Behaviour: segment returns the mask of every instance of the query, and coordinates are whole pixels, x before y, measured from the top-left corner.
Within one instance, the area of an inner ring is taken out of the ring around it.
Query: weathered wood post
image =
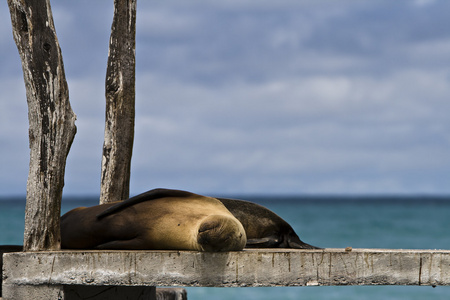
[[[105,86],[106,109],[105,114],[105,127],[102,162],[100,204],[123,200],[129,197],[130,173],[134,135],[135,113],[135,60],[136,14],[137,0],[114,0],[114,14],[111,31]],[[157,289],[153,286],[143,287],[115,287],[120,290],[115,294],[143,293],[150,299],[154,298],[161,299],[186,299],[186,293],[184,289]]]
[[[8,0],[13,28],[13,35],[18,48],[22,63],[28,106],[29,128],[30,163],[27,188],[24,241],[24,251],[53,250],[60,250],[60,211],[66,161],[76,130],[75,122],[76,117],[71,108],[69,101],[68,87],[66,82],[61,52],[54,25],[49,0]]]
[[[100,204],[123,200],[129,197],[129,192],[131,161],[134,137],[135,109],[135,47],[136,25],[136,0],[114,0],[114,13],[111,31],[105,86],[106,107],[105,112],[105,126],[101,173]],[[136,293],[147,295],[146,299],[156,299],[156,289],[153,285],[149,287],[114,287],[118,290],[113,295],[119,299],[121,295]]]
[[[135,46],[136,24],[136,0],[114,0],[114,14],[111,32],[105,88],[106,103],[105,122],[105,129],[102,162],[100,204],[122,200],[129,197],[130,168],[134,136],[135,102]]]
[[[75,121],[76,117],[71,108],[69,101],[68,87],[66,82],[61,52],[55,29],[49,0],[8,0],[11,17],[14,38],[21,58],[28,105],[30,160],[27,188],[24,239],[24,251],[56,250],[60,249],[60,216],[62,192],[64,184],[64,179],[66,159],[76,132]],[[57,299],[62,297],[64,288],[60,285],[52,286],[19,286],[5,291],[4,299]]]

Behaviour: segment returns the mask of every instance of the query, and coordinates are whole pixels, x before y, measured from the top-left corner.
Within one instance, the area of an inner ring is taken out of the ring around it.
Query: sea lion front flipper
[[[97,219],[100,219],[131,206],[135,205],[135,204],[143,202],[162,198],[167,197],[189,197],[197,194],[194,194],[186,191],[170,189],[158,188],[157,189],[153,189],[120,202],[106,209],[102,212],[97,215]]]
[[[246,247],[249,248],[277,248],[279,244],[279,240],[275,237],[277,236],[269,236],[271,237],[258,238],[248,239],[247,242]]]
[[[96,246],[95,249],[106,250],[124,250],[122,249],[136,250],[145,249],[142,244],[142,240],[135,238],[128,240],[116,240],[104,243]]]

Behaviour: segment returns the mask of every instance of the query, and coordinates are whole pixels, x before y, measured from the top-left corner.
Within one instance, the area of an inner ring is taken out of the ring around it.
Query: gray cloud
[[[157,186],[179,188],[208,193],[450,193],[446,172],[450,169],[448,150],[450,142],[448,117],[450,88],[448,67],[450,44],[446,1],[368,1],[260,1],[257,7],[250,1],[228,1],[214,4],[208,1],[149,3],[138,3],[136,133],[132,170],[132,192],[137,193]],[[68,160],[65,193],[70,194],[97,194],[99,189],[101,148],[103,139],[104,105],[103,95],[109,33],[112,16],[112,3],[59,1],[52,4],[59,38],[63,52],[72,105],[77,115],[78,132]],[[1,5],[0,45],[2,69],[0,87],[1,129],[0,133],[2,170],[0,187],[3,194],[24,192],[28,161],[26,106],[19,58],[12,39],[6,5]]]

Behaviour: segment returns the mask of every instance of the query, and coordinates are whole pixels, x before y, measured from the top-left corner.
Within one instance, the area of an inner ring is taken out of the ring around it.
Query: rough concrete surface
[[[6,295],[11,295],[16,288],[27,286],[71,286],[75,285],[92,286],[195,286],[228,287],[265,286],[310,286],[335,285],[450,285],[450,250],[409,250],[387,249],[331,249],[313,250],[254,249],[245,251],[214,253],[183,251],[68,251],[4,253],[3,280],[4,299],[9,299]]]
[[[10,253],[4,255],[4,285],[39,285],[43,284],[84,285],[119,285],[132,286],[141,285],[164,286],[287,286],[326,285],[371,285],[375,284],[426,285],[450,285],[450,250],[355,249],[348,251],[342,249],[304,250],[254,249],[235,252],[212,253],[185,251],[66,251]]]

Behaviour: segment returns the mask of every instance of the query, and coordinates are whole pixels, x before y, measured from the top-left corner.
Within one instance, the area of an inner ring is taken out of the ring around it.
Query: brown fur
[[[241,224],[226,208],[221,202],[216,199],[186,192],[157,189],[137,196],[121,202],[74,209],[65,214],[61,219],[61,248],[80,249],[162,249],[209,251],[225,251],[242,250],[246,242],[245,231]]]

